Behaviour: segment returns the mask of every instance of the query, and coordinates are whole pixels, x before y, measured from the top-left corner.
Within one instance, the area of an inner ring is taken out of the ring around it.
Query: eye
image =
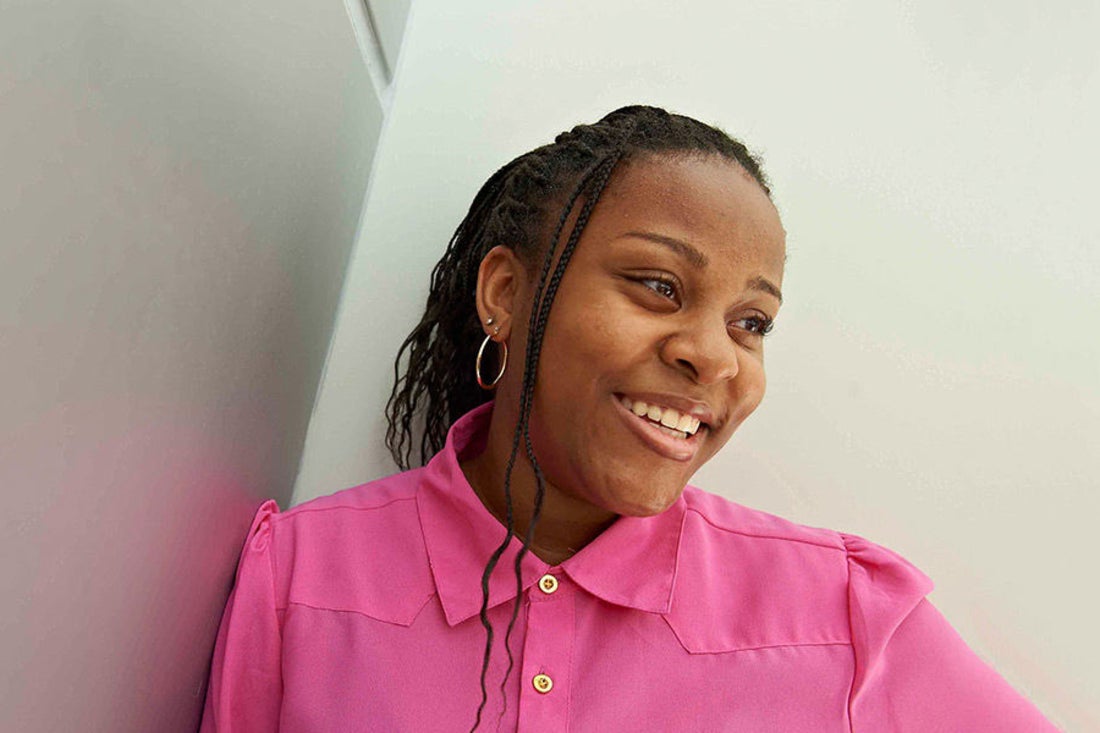
[[[650,276],[649,277],[639,278],[635,280],[665,298],[671,300],[676,300],[678,296],[677,283],[668,277]]]
[[[748,332],[762,337],[771,332],[774,326],[774,320],[766,316],[761,316],[757,315],[744,318],[733,322],[736,327]]]

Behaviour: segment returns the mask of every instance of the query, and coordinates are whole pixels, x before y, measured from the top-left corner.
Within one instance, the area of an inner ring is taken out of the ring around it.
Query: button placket
[[[554,575],[546,574],[528,592],[528,601],[526,605],[527,625],[523,654],[519,717],[519,730],[566,730],[568,726],[572,656],[575,628],[574,589]]]

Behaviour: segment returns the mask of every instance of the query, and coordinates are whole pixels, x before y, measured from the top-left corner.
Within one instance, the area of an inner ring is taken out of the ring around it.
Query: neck
[[[615,521],[616,515],[573,496],[547,480],[544,474],[544,496],[530,549],[540,559],[552,565],[560,564],[584,547]],[[485,449],[480,455],[460,462],[461,469],[483,504],[505,526],[507,502],[504,493],[504,479],[513,437],[514,421],[510,426],[494,412]],[[537,487],[534,472],[521,445],[510,481],[510,490],[512,498],[514,534],[521,539],[525,537],[531,524]]]

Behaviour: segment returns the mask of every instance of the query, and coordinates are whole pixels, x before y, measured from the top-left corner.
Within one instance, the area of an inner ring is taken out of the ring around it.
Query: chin
[[[669,461],[664,461],[657,465],[620,462],[605,467],[591,478],[590,486],[603,488],[598,493],[590,495],[591,501],[609,512],[622,516],[645,517],[661,514],[678,501],[690,477],[681,464],[674,465]]]
[[[655,516],[662,513],[671,507],[678,499],[686,486],[682,485],[675,490],[658,491],[649,496],[643,497],[632,496],[628,499],[622,499],[615,504],[619,507],[614,512],[624,516],[643,517]]]

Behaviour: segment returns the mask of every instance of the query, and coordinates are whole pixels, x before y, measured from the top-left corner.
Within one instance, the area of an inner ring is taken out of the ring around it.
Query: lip
[[[696,455],[700,447],[702,434],[709,429],[702,425],[695,434],[686,439],[675,438],[664,433],[646,419],[638,416],[624,406],[619,395],[614,395],[612,400],[627,426],[647,447],[666,458],[681,462],[690,462]]]

